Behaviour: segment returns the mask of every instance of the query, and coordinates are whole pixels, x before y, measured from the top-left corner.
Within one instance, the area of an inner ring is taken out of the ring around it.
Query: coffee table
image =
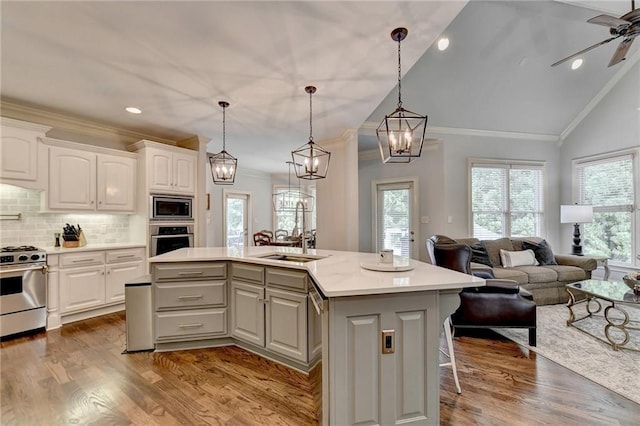
[[[589,279],[566,285],[566,289],[570,299],[567,305],[569,312],[568,326],[572,326],[585,333],[600,340],[604,340],[584,329],[577,327],[575,323],[590,317],[600,312],[603,307],[603,301],[607,305],[604,309],[604,318],[606,322],[604,333],[608,342],[615,351],[621,348],[639,351],[638,349],[627,346],[631,339],[631,331],[640,331],[639,322],[629,318],[626,308],[640,309],[640,297],[636,296],[633,292],[624,282],[593,279]],[[574,307],[581,304],[586,304],[587,315],[577,318],[574,312]],[[612,333],[615,329],[621,333]],[[614,334],[621,334],[622,338]]]

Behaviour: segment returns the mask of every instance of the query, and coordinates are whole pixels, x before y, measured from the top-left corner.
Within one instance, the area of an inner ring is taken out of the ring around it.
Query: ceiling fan
[[[609,27],[610,33],[613,37],[595,44],[563,59],[551,65],[553,67],[561,64],[585,53],[599,46],[610,42],[620,37],[624,37],[615,52],[608,65],[610,67],[623,61],[636,36],[640,36],[640,9],[635,9],[635,0],[631,0],[631,6],[632,10],[619,18],[604,14],[591,18],[586,22]]]

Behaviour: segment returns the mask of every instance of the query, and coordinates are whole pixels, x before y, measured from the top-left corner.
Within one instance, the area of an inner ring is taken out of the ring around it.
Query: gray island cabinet
[[[439,342],[444,320],[459,304],[458,292],[465,287],[485,285],[481,279],[412,260],[406,271],[380,272],[362,268],[361,264],[377,263],[377,254],[311,249],[309,254],[301,254],[299,249],[263,246],[224,248],[185,248],[150,258],[154,290],[155,332],[156,350],[173,350],[234,344],[314,375],[321,367],[322,406],[319,414],[323,425],[394,424],[439,425]]]

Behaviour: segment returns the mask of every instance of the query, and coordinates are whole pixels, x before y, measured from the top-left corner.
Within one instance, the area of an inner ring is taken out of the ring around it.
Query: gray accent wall
[[[379,158],[359,161],[360,251],[372,251],[371,239],[372,231],[371,181],[379,179],[417,176],[419,180],[419,217],[428,216],[430,223],[420,224],[420,228],[416,234],[420,242],[419,260],[428,260],[425,244],[427,238],[434,234],[442,234],[453,237],[465,237],[470,235],[468,176],[468,159],[473,158],[538,161],[544,162],[546,167],[545,202],[550,207],[546,216],[546,231],[544,236],[553,247],[558,247],[559,215],[559,168],[558,147],[555,142],[545,142],[537,140],[465,135],[440,135],[431,132],[428,137],[439,139],[438,146],[424,150],[420,159],[408,164],[383,164]],[[451,223],[447,222],[450,215]]]
[[[600,101],[595,107],[579,124],[564,141],[560,149],[561,185],[561,204],[569,204],[573,203],[572,160],[590,156],[640,147],[640,61],[638,61]],[[570,250],[571,240],[571,225],[562,225],[563,243],[563,247],[566,251]],[[636,250],[640,253],[640,235],[636,235]],[[640,214],[636,207],[636,216]]]

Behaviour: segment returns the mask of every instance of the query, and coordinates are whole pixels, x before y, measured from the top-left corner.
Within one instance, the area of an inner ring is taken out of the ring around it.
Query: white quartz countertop
[[[379,257],[377,253],[364,253],[316,249],[307,251],[309,256],[321,256],[325,258],[307,262],[296,262],[267,259],[259,257],[277,253],[301,254],[302,250],[297,248],[266,246],[257,247],[206,247],[184,248],[150,258],[149,263],[182,262],[227,260],[248,262],[258,264],[304,270],[309,272],[322,293],[327,297],[335,297],[422,291],[455,289],[485,285],[483,279],[410,259],[396,257],[396,263],[413,265],[413,270],[401,272],[380,272],[361,268],[361,263],[376,264]]]
[[[42,247],[41,249],[46,251],[50,255],[67,253],[92,251],[121,249],[136,248],[147,247],[143,244],[127,243],[104,243],[102,244],[88,244],[84,246],[80,247],[71,248],[59,247],[47,246],[49,247]]]

